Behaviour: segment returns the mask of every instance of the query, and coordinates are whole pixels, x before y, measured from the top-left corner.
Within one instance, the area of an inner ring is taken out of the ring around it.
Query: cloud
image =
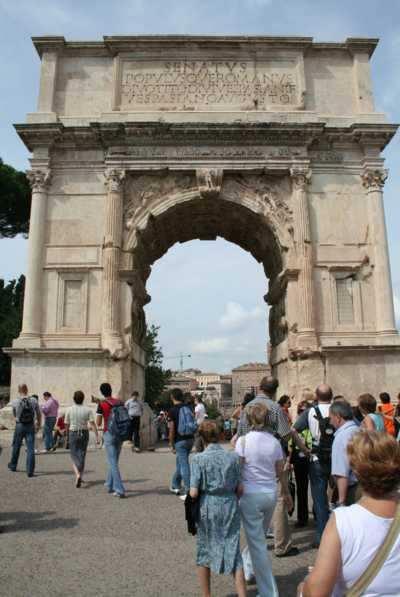
[[[267,315],[260,306],[250,310],[246,310],[242,305],[236,302],[229,301],[226,305],[225,310],[219,321],[221,327],[226,330],[237,330],[241,329],[247,325],[252,321],[261,319]]]
[[[29,23],[31,27],[45,27],[50,26],[55,27],[65,25],[71,22],[73,15],[73,11],[64,9],[53,1],[43,0],[39,3],[32,2],[31,0],[21,0],[17,3],[13,3],[6,0],[0,0],[0,8],[12,18],[19,21]]]
[[[202,340],[192,343],[192,348],[193,352],[202,353],[202,354],[211,353],[218,353],[225,350],[229,346],[229,342],[228,338],[222,337],[213,337],[215,338],[206,339]]]

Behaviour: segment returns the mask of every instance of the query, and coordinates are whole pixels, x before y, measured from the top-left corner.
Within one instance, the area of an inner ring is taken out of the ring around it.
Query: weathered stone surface
[[[323,380],[331,381],[339,393],[398,391],[400,343],[395,327],[382,194],[386,175],[381,152],[397,129],[374,109],[369,62],[377,41],[373,39],[349,39],[342,43],[313,43],[311,38],[142,36],[136,37],[105,37],[103,42],[67,42],[61,37],[36,38],[34,42],[42,60],[39,109],[16,129],[32,154],[33,195],[28,274],[23,329],[13,348],[12,394],[22,381],[38,393],[49,388],[67,404],[76,388],[95,394],[100,381],[112,382],[115,393],[127,398],[133,388],[144,391],[144,305],[150,300],[145,286],[153,264],[176,242],[222,237],[242,247],[263,265],[270,284],[265,297],[270,306],[270,360],[284,391],[294,394]]]

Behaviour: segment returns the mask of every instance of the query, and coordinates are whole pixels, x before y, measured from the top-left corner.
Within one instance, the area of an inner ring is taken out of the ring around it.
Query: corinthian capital
[[[382,189],[384,185],[388,175],[388,171],[383,169],[365,169],[361,175],[362,181],[363,186],[369,191],[374,191]]]
[[[105,183],[107,186],[109,191],[117,192],[121,190],[125,177],[125,170],[117,169],[107,169],[104,174],[105,179]]]
[[[312,173],[311,168],[295,166],[290,169],[290,175],[295,189],[305,190],[307,186],[310,182]]]
[[[196,174],[199,191],[201,197],[217,197],[221,190],[223,175],[223,169],[215,169],[201,168],[196,170]]]
[[[46,191],[50,183],[51,173],[49,169],[44,170],[33,170],[27,171],[27,177],[31,186],[33,192],[42,192]]]

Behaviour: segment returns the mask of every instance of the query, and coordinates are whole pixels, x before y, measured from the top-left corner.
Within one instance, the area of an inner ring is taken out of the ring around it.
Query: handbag
[[[197,534],[197,529],[200,517],[200,495],[196,498],[192,498],[188,492],[184,503],[185,507],[185,517],[187,524],[188,533],[194,536]]]
[[[354,585],[347,590],[344,597],[361,597],[366,588],[371,584],[381,569],[394,545],[394,544],[400,533],[400,503],[399,503],[396,510],[395,516],[390,527],[385,539],[379,548],[372,561]]]

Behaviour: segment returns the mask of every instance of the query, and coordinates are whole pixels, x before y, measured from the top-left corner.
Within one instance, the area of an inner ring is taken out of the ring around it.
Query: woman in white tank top
[[[399,501],[400,473],[400,445],[388,434],[367,431],[356,434],[348,446],[350,465],[356,475],[363,490],[363,496],[358,503],[349,507],[338,508],[331,517],[324,532],[314,568],[301,588],[303,597],[342,597],[358,580],[369,566],[378,550],[384,541],[396,512]],[[398,597],[400,593],[400,537],[398,537],[383,565],[369,586],[363,593],[363,597]]]

